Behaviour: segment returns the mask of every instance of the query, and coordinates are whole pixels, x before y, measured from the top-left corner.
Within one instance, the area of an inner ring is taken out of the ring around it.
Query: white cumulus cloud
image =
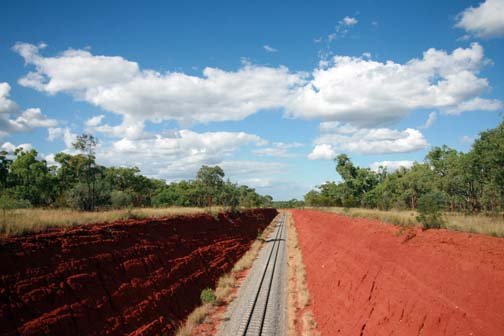
[[[73,144],[76,140],[77,136],[78,135],[74,133],[67,127],[63,128],[59,127],[54,128],[50,127],[52,128],[48,128],[48,139],[49,141],[62,140],[64,143],[67,149],[71,149],[73,146]]]
[[[49,118],[43,114],[39,108],[29,108],[23,111],[19,107],[16,103],[9,98],[11,88],[9,84],[5,82],[0,83],[0,137],[6,136],[13,133],[28,132],[35,128],[44,127],[53,127],[57,125],[57,121]]]
[[[89,118],[85,123],[85,125],[89,127],[95,127],[101,124],[102,120],[105,116],[102,114],[103,115],[99,115]]]
[[[448,114],[454,115],[458,115],[462,113],[462,112],[478,110],[485,111],[494,111],[499,110],[503,108],[502,102],[496,99],[484,99],[477,97],[470,100],[465,101],[456,106],[448,108],[444,111]]]
[[[20,148],[24,151],[28,151],[32,149],[34,149],[33,148],[32,144],[27,143],[18,145],[15,145],[9,142],[5,142],[0,146],[0,150],[5,151],[9,154],[13,154],[15,150]]]
[[[450,113],[472,109],[495,109],[500,105],[500,101],[481,98],[478,96],[489,88],[488,80],[478,76],[480,69],[486,64],[483,48],[475,42],[470,48],[457,48],[451,54],[442,50],[430,49],[426,51],[421,59],[413,59],[402,65],[392,61],[380,62],[360,57],[335,56],[330,63],[315,70],[309,83],[299,88],[287,105],[286,112],[288,116],[308,119],[317,118],[347,122],[366,127],[395,122],[401,119],[410,111],[422,108],[430,108]],[[476,98],[477,104],[473,104]]]
[[[365,154],[376,154],[403,153],[416,151],[428,147],[428,142],[419,130],[408,128],[402,131],[388,128],[360,128],[350,125],[337,122],[323,122],[320,127],[322,133],[315,141],[315,149],[310,153],[309,158],[329,158],[330,153],[334,159],[334,153],[344,151]]]
[[[357,18],[346,16],[339,22],[347,26],[351,26],[357,24],[358,22]]]
[[[290,71],[285,67],[272,67],[256,65],[246,62],[235,72],[206,67],[200,77],[179,72],[160,72],[141,68],[138,64],[118,56],[93,55],[89,50],[67,50],[52,57],[41,55],[42,47],[18,42],[13,48],[34,69],[19,80],[19,84],[51,94],[62,92],[72,95],[75,99],[82,100],[123,117],[121,125],[102,124],[102,119],[96,116],[87,122],[97,131],[116,136],[142,137],[145,122],[179,121],[184,128],[192,123],[203,123],[220,121],[241,120],[259,111],[269,109],[283,109],[286,117],[314,119],[319,118],[330,121],[336,120],[364,127],[376,126],[396,122],[415,109],[428,108],[447,113],[455,114],[470,110],[495,110],[503,106],[499,100],[480,97],[491,87],[486,78],[480,77],[479,72],[487,62],[482,47],[476,43],[467,48],[459,48],[450,53],[432,48],[424,52],[422,58],[415,58],[403,64],[391,61],[381,62],[373,60],[367,52],[361,57],[335,56],[323,63],[309,75]],[[12,108],[7,101],[0,101],[0,109]],[[341,19],[341,25],[351,24],[354,18]]]
[[[93,55],[89,51],[69,49],[54,57],[43,57],[40,47],[25,43],[18,43],[12,48],[23,57],[26,63],[33,66],[35,70],[18,80],[21,85],[52,94],[63,92],[73,95],[76,99],[85,101],[124,117],[124,129],[134,123],[143,128],[143,121],[160,122],[166,120],[175,120],[183,123],[240,120],[261,110],[279,108],[285,105],[293,86],[303,83],[302,75],[290,73],[286,67],[270,67],[253,65],[246,62],[238,71],[227,71],[216,68],[205,68],[201,77],[178,72],[161,73],[151,70],[142,70],[136,62],[129,61],[119,56],[107,56]]]
[[[329,144],[317,144],[312,151],[312,152],[309,153],[308,158],[311,160],[331,160],[335,159],[337,155],[337,151]]]
[[[123,138],[101,147],[97,152],[97,159],[104,164],[109,165],[121,166],[126,162],[131,166],[138,166],[146,175],[173,180],[184,178],[192,178],[202,164],[220,164],[241,146],[249,144],[264,145],[265,141],[259,136],[242,132],[210,132],[200,133],[184,129],[136,139]]]
[[[391,172],[396,170],[402,167],[406,168],[410,168],[414,165],[414,161],[406,160],[400,160],[398,161],[383,161],[375,162],[370,165],[371,170],[378,172],[380,169],[380,167],[386,168],[388,172]]]
[[[232,154],[241,147],[247,145],[263,146],[268,143],[259,136],[242,132],[206,132],[200,133],[185,129],[168,131],[161,134],[146,134],[138,138],[131,138],[125,137],[100,143],[96,150],[97,161],[101,164],[108,166],[135,166],[140,168],[142,173],[150,177],[164,179],[169,182],[194,178],[198,170],[203,164],[210,165],[220,165],[225,171],[227,176],[236,181],[254,178],[266,180],[271,173],[277,173],[284,165],[280,163],[232,160]],[[63,140],[66,146],[65,152],[73,152],[72,145],[76,136],[67,126],[66,128],[50,128],[48,140],[52,141],[59,139]],[[48,154],[45,158],[53,160],[54,154]],[[263,182],[251,185],[264,186]]]
[[[11,88],[9,84],[5,82],[1,82],[3,83],[0,83],[0,114],[7,114],[12,113],[18,109],[18,108],[17,104],[13,101],[9,99],[10,92]]]
[[[488,38],[504,36],[504,0],[486,0],[477,7],[469,7],[459,14],[457,22],[455,26],[464,29],[469,33],[478,37],[484,38]]]

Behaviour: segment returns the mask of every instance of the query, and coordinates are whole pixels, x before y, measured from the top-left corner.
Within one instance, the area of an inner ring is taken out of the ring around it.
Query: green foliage
[[[214,290],[210,288],[207,288],[203,290],[200,295],[201,302],[204,304],[214,304],[216,301],[216,297],[215,292]]]
[[[356,177],[357,171],[350,159],[346,154],[340,154],[335,160],[336,164],[337,162],[336,170],[343,179],[345,181],[351,180],[352,179]]]
[[[27,151],[17,150],[15,153],[15,160],[10,164],[8,175],[6,179],[7,183],[6,187],[16,200],[26,200],[35,206],[41,206],[50,204],[53,200],[54,190],[54,176],[51,175],[49,170],[45,161],[37,159],[38,153],[34,150]]]
[[[215,196],[219,194],[222,189],[224,182],[223,183],[224,171],[218,166],[211,167],[204,165],[200,169],[197,174],[197,182],[199,183],[203,193],[204,197],[203,203],[208,206],[212,206]]]
[[[376,172],[354,165],[346,154],[341,154],[335,159],[337,172],[343,180],[339,183],[327,182],[308,192],[305,196],[305,203],[310,206],[332,206],[377,208],[381,210],[400,209],[417,209],[421,198],[425,195],[438,191],[442,193],[444,200],[439,211],[457,211],[471,213],[477,213],[483,211],[489,213],[501,213],[504,209],[504,121],[498,127],[481,133],[469,153],[462,153],[446,146],[435,147],[426,155],[424,163],[416,163],[410,168],[402,168],[390,173],[382,167]]]
[[[134,206],[139,207],[145,205],[150,205],[155,190],[165,185],[165,182],[150,179],[140,174],[140,170],[136,167],[129,168],[121,167],[111,167],[105,169],[103,175],[103,180],[106,187],[110,191],[111,197],[110,197],[112,206],[118,208],[116,207]]]
[[[418,201],[418,208],[419,216],[417,216],[417,220],[422,224],[424,229],[438,229],[444,226],[444,222],[442,218],[441,210],[444,208],[445,198],[443,193],[438,191],[434,191],[425,194],[420,197]]]
[[[410,169],[402,168],[390,173],[383,167],[376,172],[354,165],[348,156],[343,154],[336,158],[336,170],[343,180],[338,183],[330,181],[322,184],[305,195],[304,202],[295,199],[283,202],[274,202],[271,196],[258,194],[255,189],[224,180],[224,171],[218,166],[202,166],[194,180],[185,180],[168,184],[162,181],[142,176],[138,168],[106,167],[96,164],[95,151],[98,141],[92,135],[84,134],[78,137],[74,145],[79,154],[58,153],[54,156],[58,166],[49,167],[46,161],[41,159],[36,151],[18,149],[14,153],[0,152],[0,192],[4,197],[4,211],[13,204],[17,206],[52,207],[71,206],[77,209],[91,211],[97,208],[160,206],[209,206],[218,205],[236,209],[240,207],[274,207],[333,206],[378,208],[384,210],[395,209],[418,209],[423,196],[435,192],[443,193],[440,211],[457,211],[471,213],[501,213],[504,209],[504,121],[499,126],[481,133],[469,152],[462,153],[445,146],[433,148],[426,156],[424,163],[416,163]],[[432,217],[425,220],[432,222]]]
[[[364,195],[375,187],[379,182],[381,176],[368,169],[355,166],[354,165],[346,154],[340,154],[335,160],[337,164],[336,166],[336,170],[343,180],[340,184],[336,185],[319,186],[323,193],[325,193],[324,189],[333,189],[327,195],[333,199],[332,205],[347,207],[354,207],[362,205],[371,201],[371,203],[377,203],[368,198],[364,202]],[[330,196],[331,194],[336,196]]]
[[[304,199],[307,206],[326,205],[322,203],[326,203],[322,200],[322,197],[321,192],[320,192],[316,190],[310,190],[304,197]]]
[[[77,190],[72,195],[73,197],[70,203],[78,204],[78,208],[82,210],[93,211],[95,210],[96,205],[100,203],[97,199],[98,195],[98,189],[96,183],[103,169],[95,164],[95,151],[98,141],[93,135],[87,134],[79,135],[73,144],[73,148],[83,153],[76,175],[80,183],[76,186]],[[80,191],[80,194],[75,193]]]
[[[12,162],[13,161],[8,158],[8,153],[5,151],[0,151],[0,188],[2,189],[6,187],[7,185],[7,180],[9,173],[10,166]]]
[[[16,209],[27,208],[31,207],[31,205],[29,201],[16,199],[11,195],[6,194],[2,194],[1,196],[0,194],[0,209],[3,211],[11,210]]]
[[[475,141],[470,157],[473,168],[473,172],[478,174],[477,179],[474,183],[475,191],[480,191],[481,201],[478,205],[477,200],[473,200],[476,210],[499,211],[503,211],[504,197],[504,121],[498,127],[481,133],[480,138]],[[474,196],[478,196],[477,192]]]
[[[98,205],[110,205],[110,193],[106,190],[105,186],[102,181],[97,181],[91,188],[88,184],[80,182],[76,183],[72,188],[65,193],[67,205],[73,208],[85,211],[89,211],[93,209]]]
[[[379,203],[379,199],[376,188],[375,188],[363,194],[361,201],[361,206],[365,207],[366,208],[377,208]]]
[[[133,205],[133,198],[134,198],[133,194],[127,191],[117,190],[113,190],[110,194],[110,199],[112,207],[116,208],[120,208],[129,207]]]
[[[79,135],[73,145],[78,154],[57,153],[54,159],[58,166],[48,166],[46,160],[41,160],[35,150],[26,151],[19,149],[12,153],[0,150],[0,195],[8,195],[3,198],[3,210],[15,205],[23,205],[58,207],[69,207],[85,211],[92,211],[105,208],[187,206],[209,206],[216,205],[229,207],[233,210],[243,207],[271,207],[273,200],[271,196],[258,194],[253,188],[223,180],[225,173],[219,166],[202,166],[194,180],[184,180],[168,184],[164,181],[145,177],[137,167],[105,167],[96,163],[95,152],[98,140],[90,134]]]

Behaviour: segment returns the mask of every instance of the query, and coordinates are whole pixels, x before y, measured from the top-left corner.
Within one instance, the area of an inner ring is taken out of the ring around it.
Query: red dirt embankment
[[[350,218],[334,214],[311,211],[293,210],[293,214],[307,271],[307,281],[312,300],[315,317],[322,335],[504,335],[504,239],[472,234],[437,230],[422,231],[418,228],[401,233],[399,228],[373,220]]]
[[[132,220],[78,227],[70,230],[57,230],[20,237],[0,239],[0,335],[95,335],[99,334],[120,335],[128,334],[137,335],[173,334],[179,324],[198,303],[201,289],[214,286],[220,276],[231,269],[233,265],[246,251],[261,229],[268,225],[277,213],[274,209],[244,211],[240,215],[220,214],[217,219],[209,215],[200,215],[159,219]]]

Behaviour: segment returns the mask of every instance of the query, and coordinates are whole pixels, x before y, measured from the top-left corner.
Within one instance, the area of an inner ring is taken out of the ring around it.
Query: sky
[[[504,0],[466,1],[191,1],[180,2],[158,1],[16,1],[0,3],[0,147],[10,152],[19,147],[36,149],[40,157],[54,165],[54,154],[63,151],[73,154],[72,143],[77,135],[90,132],[98,138],[97,161],[106,166],[138,166],[146,176],[172,181],[193,178],[201,165],[220,165],[231,180],[256,188],[258,192],[271,195],[277,200],[300,198],[311,189],[327,181],[339,180],[333,158],[345,152],[357,165],[374,169],[385,165],[389,170],[423,161],[431,147],[445,145],[467,152],[480,132],[495,127],[503,120],[504,82]]]

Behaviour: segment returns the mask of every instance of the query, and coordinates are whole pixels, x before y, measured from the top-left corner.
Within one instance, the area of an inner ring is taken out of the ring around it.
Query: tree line
[[[303,197],[307,206],[332,206],[378,208],[382,210],[397,209],[416,209],[423,200],[435,201],[444,211],[456,211],[469,213],[490,212],[499,212],[504,210],[504,120],[495,128],[482,132],[472,145],[471,150],[466,153],[444,146],[432,148],[422,163],[414,163],[410,169],[402,167],[393,172],[388,172],[384,166],[375,171],[354,165],[346,153],[335,157],[336,170],[343,180],[339,183],[327,182],[310,191]]]
[[[131,168],[119,167],[106,167],[97,163],[95,151],[98,139],[88,133],[78,136],[73,146],[78,154],[59,153],[53,158],[58,165],[48,165],[46,160],[40,159],[36,150],[15,149],[14,153],[0,152],[0,204],[2,208],[47,207],[59,208],[66,207],[88,211],[112,208],[137,207],[193,206],[204,207],[215,205],[233,207],[264,207],[271,206],[273,199],[268,195],[262,196],[252,188],[225,180],[225,174],[221,167],[202,166],[193,180],[184,180],[167,184],[164,180],[149,178],[140,174],[140,170],[136,167]]]

